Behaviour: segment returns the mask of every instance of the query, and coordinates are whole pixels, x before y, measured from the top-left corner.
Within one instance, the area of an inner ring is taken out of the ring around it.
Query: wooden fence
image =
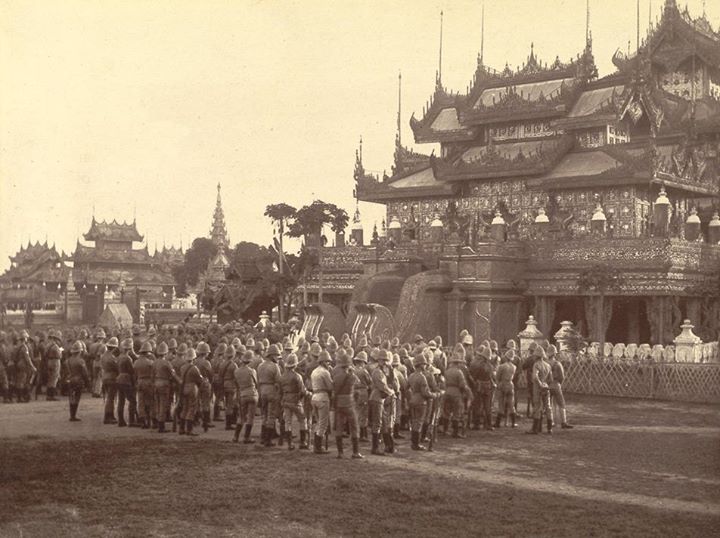
[[[720,364],[668,363],[633,363],[621,360],[580,359],[565,363],[566,376],[563,386],[565,392],[609,396],[711,403],[720,403]]]

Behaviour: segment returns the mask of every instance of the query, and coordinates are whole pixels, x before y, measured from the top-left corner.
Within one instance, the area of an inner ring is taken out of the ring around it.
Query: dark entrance
[[[555,305],[555,312],[549,335],[545,335],[551,342],[555,334],[560,329],[562,321],[571,321],[575,329],[587,337],[587,325],[585,317],[583,299],[575,297],[557,297]]]
[[[606,341],[613,343],[634,343],[639,345],[643,343],[650,343],[650,328],[647,315],[646,303],[642,298],[632,297],[614,297],[613,302],[612,317],[606,335]]]

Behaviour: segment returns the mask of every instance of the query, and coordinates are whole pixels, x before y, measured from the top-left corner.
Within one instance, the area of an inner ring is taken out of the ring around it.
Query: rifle
[[[435,399],[433,403],[434,408],[431,416],[431,420],[429,428],[430,430],[430,440],[428,446],[428,451],[433,451],[434,446],[437,436],[437,428],[440,415],[442,411],[443,405],[442,406],[445,391],[441,391]]]

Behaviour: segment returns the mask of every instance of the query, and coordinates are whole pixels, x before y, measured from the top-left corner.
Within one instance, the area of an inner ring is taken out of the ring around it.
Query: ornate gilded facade
[[[720,36],[704,17],[696,18],[667,0],[659,24],[653,27],[634,54],[615,53],[616,72],[598,79],[590,33],[583,49],[570,61],[541,62],[533,46],[523,68],[494,70],[485,65],[481,56],[467,93],[448,92],[438,77],[434,92],[419,118],[409,120],[416,142],[440,144],[439,154],[424,155],[405,149],[397,136],[393,176],[380,178],[367,173],[358,152],[354,175],[358,200],[385,204],[386,220],[369,247],[345,247],[342,256],[325,255],[325,290],[348,307],[367,298],[375,280],[395,275],[407,283],[409,275],[440,271],[446,277],[443,284],[428,280],[427,294],[439,297],[432,308],[443,308],[446,316],[433,327],[414,327],[452,337],[465,326],[477,337],[503,339],[517,333],[525,316],[533,312],[545,334],[553,334],[563,319],[571,320],[591,339],[602,339],[602,332],[616,341],[668,343],[684,318],[691,317],[705,339],[716,340],[720,323],[719,293],[720,255],[720,220],[717,216],[720,186]],[[580,287],[580,275],[602,264],[619,269],[625,278],[599,302],[599,292]],[[385,295],[399,327],[403,325],[403,294],[411,293],[395,280],[401,291]],[[383,264],[388,255],[408,261]],[[354,277],[353,293],[345,291]]]

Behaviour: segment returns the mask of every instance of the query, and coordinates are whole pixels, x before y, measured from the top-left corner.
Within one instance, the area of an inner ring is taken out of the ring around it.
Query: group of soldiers
[[[547,433],[552,433],[555,416],[569,429],[562,387],[564,370],[555,347],[547,341],[531,345],[521,356],[515,341],[509,340],[501,350],[494,340],[476,346],[470,333],[462,331],[454,348],[445,350],[440,336],[427,341],[419,334],[410,342],[359,335],[355,342],[347,333],[338,340],[326,333],[307,339],[291,324],[282,335],[270,334],[261,323],[216,327],[212,330],[191,332],[168,327],[162,329],[134,327],[131,334],[108,335],[100,328],[91,336],[86,332],[63,349],[63,333],[53,329],[38,343],[25,330],[17,335],[15,346],[9,345],[7,335],[0,335],[0,386],[6,401],[29,401],[34,379],[44,382],[48,400],[54,400],[59,382],[69,401],[70,421],[79,421],[77,411],[84,389],[104,399],[104,424],[167,431],[166,424],[181,435],[196,436],[196,426],[206,431],[223,421],[234,442],[253,444],[252,431],[258,409],[261,418],[260,445],[267,447],[286,444],[289,451],[295,448],[293,431],[297,431],[300,449],[311,449],[317,454],[328,454],[328,439],[334,433],[338,458],[344,455],[344,439],[350,437],[353,458],[362,458],[359,443],[370,442],[372,455],[395,454],[395,442],[409,429],[412,450],[432,450],[437,434],[465,438],[467,429],[493,430],[508,425],[516,427],[518,417],[517,388],[524,373],[528,391],[527,416],[533,418],[532,434],[541,433],[544,417]]]

